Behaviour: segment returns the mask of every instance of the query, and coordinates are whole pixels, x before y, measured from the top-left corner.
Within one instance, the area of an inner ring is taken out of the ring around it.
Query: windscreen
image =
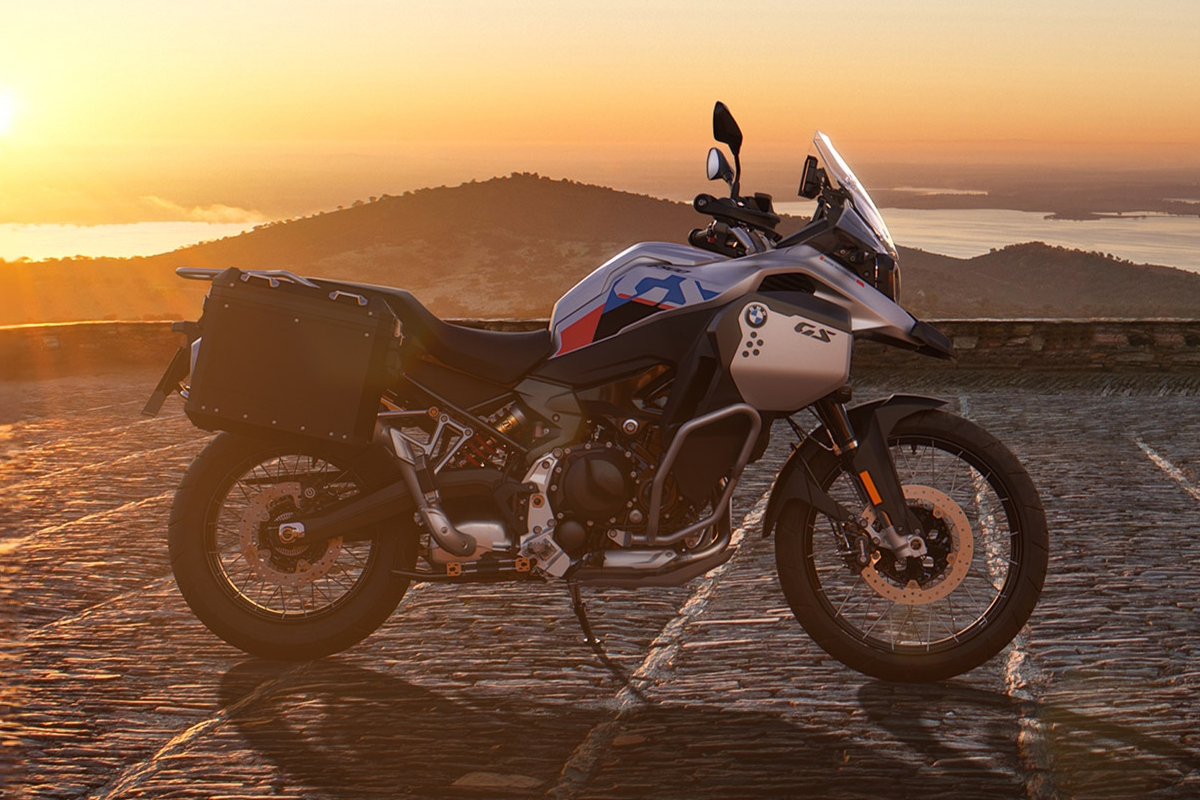
[[[890,233],[878,209],[861,183],[834,147],[829,137],[822,132],[817,131],[813,141],[826,171],[826,175],[830,182],[846,191],[850,194],[856,210],[891,256],[898,260],[898,255]]]

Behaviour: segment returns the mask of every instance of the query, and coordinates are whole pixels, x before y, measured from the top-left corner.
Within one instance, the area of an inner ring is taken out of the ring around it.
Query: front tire
[[[1000,441],[972,423],[940,410],[927,410],[899,421],[887,440],[910,506],[925,527],[930,555],[922,562],[910,558],[903,571],[885,549],[880,560],[865,567],[856,560],[854,542],[846,529],[797,500],[785,502],[777,531],[776,555],[781,587],[798,621],[821,648],[851,668],[880,679],[901,682],[937,681],[965,673],[996,655],[1016,636],[1030,616],[1042,590],[1048,563],[1048,533],[1043,509],[1034,484],[1013,454]],[[824,450],[809,466],[819,484],[852,513],[864,510],[838,460]]]
[[[317,511],[391,481],[386,460],[354,459],[316,444],[281,445],[222,432],[198,455],[187,471],[174,499],[169,530],[170,561],[181,593],[197,617],[218,637],[249,654],[276,660],[308,660],[339,652],[364,639],[388,618],[406,591],[410,580],[392,574],[393,569],[411,569],[416,560],[416,533],[409,526],[398,531],[381,524],[347,537],[309,544],[280,534],[280,522]]]

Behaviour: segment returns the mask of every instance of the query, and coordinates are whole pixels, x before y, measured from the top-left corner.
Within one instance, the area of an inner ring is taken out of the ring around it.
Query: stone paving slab
[[[152,423],[136,416],[157,375],[137,373],[102,380],[84,377],[0,388],[0,623],[5,642],[0,654],[0,784],[6,797],[95,798],[580,797],[1192,797],[1200,794],[1200,620],[1197,616],[1200,499],[1186,488],[1199,482],[1200,425],[1194,386],[1147,377],[1141,379],[906,375],[903,388],[876,374],[860,377],[860,398],[911,388],[941,396],[998,435],[1025,460],[1044,496],[1052,537],[1051,571],[1043,601],[1023,634],[1005,653],[964,677],[928,686],[894,686],[865,678],[823,655],[792,619],[774,575],[773,545],[755,529],[762,497],[788,448],[783,435],[745,477],[734,518],[749,530],[727,567],[675,590],[586,592],[585,598],[609,659],[607,666],[584,646],[561,586],[416,586],[382,630],[345,654],[309,664],[280,665],[248,658],[214,638],[187,610],[166,568],[165,528],[169,494],[206,435],[189,427],[174,403]]]

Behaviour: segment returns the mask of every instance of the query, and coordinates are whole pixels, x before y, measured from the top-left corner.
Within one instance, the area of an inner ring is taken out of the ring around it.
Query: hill
[[[248,233],[152,257],[128,259],[72,259],[25,263],[0,263],[0,279],[9,290],[0,295],[0,325],[91,319],[166,319],[195,317],[207,285],[175,278],[176,266],[289,269],[298,273],[407,287],[440,316],[545,317],[558,297],[607,258],[635,242],[649,240],[683,241],[688,231],[705,223],[688,205],[528,174],[380,198],[351,208],[262,226]],[[902,249],[905,307],[924,317],[1195,317],[1200,306],[1200,275],[1170,268],[1130,264],[1102,256],[1033,243],[1011,247],[967,260]],[[786,220],[780,228],[786,232],[799,228],[801,220]]]
[[[1200,313],[1200,275],[1176,268],[1135,264],[1098,253],[1083,252],[1034,242],[1014,245],[966,260],[900,248],[905,307],[916,315],[930,318],[1023,317],[1066,318],[1196,318]]]

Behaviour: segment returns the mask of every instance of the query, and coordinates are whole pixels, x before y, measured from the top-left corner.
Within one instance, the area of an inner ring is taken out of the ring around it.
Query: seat
[[[484,330],[458,325],[441,320],[426,308],[408,291],[386,287],[339,282],[340,286],[367,291],[384,297],[401,321],[406,341],[416,340],[420,348],[448,366],[498,384],[511,386],[549,356],[552,350],[552,338],[549,330],[518,332]]]

